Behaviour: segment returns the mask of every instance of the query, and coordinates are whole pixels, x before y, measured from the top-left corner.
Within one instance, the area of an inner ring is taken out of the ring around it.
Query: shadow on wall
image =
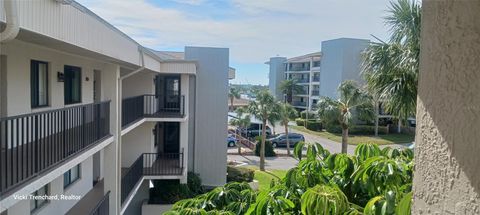
[[[417,128],[415,156],[414,191],[414,206],[411,214],[429,213],[454,214],[480,214],[480,132],[477,128],[480,124],[480,64],[480,12],[480,1],[469,1],[449,2],[430,0],[424,0],[423,4],[422,23],[422,44],[419,83],[419,95],[417,111]]]

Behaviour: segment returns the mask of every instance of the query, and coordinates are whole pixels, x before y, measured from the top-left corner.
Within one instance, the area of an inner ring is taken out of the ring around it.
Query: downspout
[[[118,88],[117,93],[117,105],[118,109],[117,116],[117,124],[116,135],[118,148],[117,153],[117,159],[120,161],[122,152],[121,150],[122,146],[122,133],[121,135],[122,129],[122,81],[127,78],[144,70],[145,69],[143,52],[140,48],[139,52],[140,54],[141,67],[123,76],[120,75],[117,80],[117,84]],[[121,174],[120,175],[120,182],[117,186],[118,190],[118,195],[120,195],[121,195],[121,179]],[[120,214],[123,214],[124,210],[120,201],[119,204],[120,210],[119,208]],[[118,163],[117,161],[118,168],[117,166],[117,172],[121,173],[121,166],[119,161]],[[119,196],[118,200],[119,199],[121,199],[121,196]]]
[[[0,33],[0,42],[7,42],[14,39],[17,36],[19,32],[19,22],[17,12],[17,8],[16,1],[14,0],[4,0],[4,9],[6,16],[6,27],[3,32]]]

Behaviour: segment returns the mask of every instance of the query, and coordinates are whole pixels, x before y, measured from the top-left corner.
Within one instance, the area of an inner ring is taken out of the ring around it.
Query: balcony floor
[[[81,215],[90,214],[90,213],[96,206],[104,196],[104,184],[103,180],[99,182],[86,194],[86,195],[82,197],[83,198],[67,212],[66,215]]]

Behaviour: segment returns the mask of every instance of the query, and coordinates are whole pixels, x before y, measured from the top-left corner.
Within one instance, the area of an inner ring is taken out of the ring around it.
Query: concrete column
[[[180,150],[184,149],[183,150],[183,158],[184,172],[184,176],[181,180],[180,182],[183,183],[187,183],[187,179],[189,151],[189,122],[188,118],[191,117],[187,114],[189,114],[189,105],[190,97],[189,99],[190,93],[190,83],[189,85],[190,80],[188,79],[190,79],[189,75],[185,74],[181,75],[181,92],[185,97],[184,102],[185,102],[184,106],[185,114],[187,115],[187,119],[185,122],[181,122],[180,125]]]
[[[120,67],[116,65],[111,65],[104,71],[102,71],[102,91],[101,89],[102,96],[102,100],[111,100],[110,105],[110,133],[114,135],[114,142],[106,147],[104,149],[104,193],[110,191],[109,202],[109,211],[111,215],[120,214],[120,205],[121,207],[120,198],[120,180],[121,174],[119,152],[121,138],[118,134],[117,129],[120,110],[118,105],[117,96],[119,90],[118,79],[120,76]]]
[[[415,157],[415,168],[413,184],[414,195],[412,214],[480,214],[480,133],[478,129],[480,122],[480,0],[455,1],[423,0],[420,70],[417,111],[417,123]]]

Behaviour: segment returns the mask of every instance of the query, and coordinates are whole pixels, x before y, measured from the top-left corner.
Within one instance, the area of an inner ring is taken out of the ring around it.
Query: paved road
[[[267,169],[278,169],[287,170],[292,168],[296,166],[298,162],[297,160],[291,157],[285,157],[287,156],[283,157],[268,157],[266,158],[265,167]],[[232,155],[228,155],[228,160],[232,161],[236,161],[240,162],[247,163],[247,165],[259,166],[259,157],[251,155],[251,156]]]

